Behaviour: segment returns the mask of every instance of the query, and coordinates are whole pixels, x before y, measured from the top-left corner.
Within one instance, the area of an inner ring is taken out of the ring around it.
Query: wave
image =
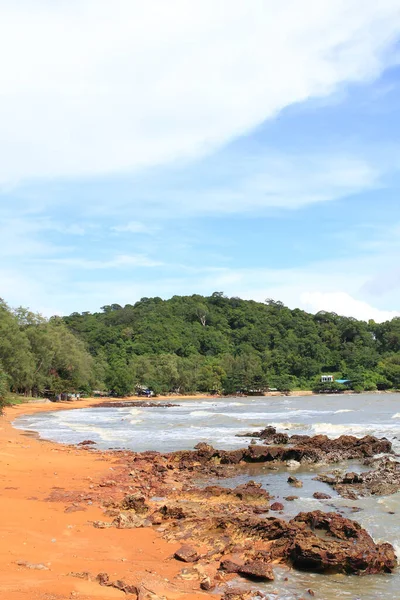
[[[135,408],[131,408],[128,410],[128,414],[132,416],[135,416],[142,413],[143,411],[138,408],[137,408],[133,407]]]
[[[396,413],[390,418],[395,419],[400,418],[400,413]]]
[[[351,409],[342,409],[335,411],[334,414],[346,413],[351,412],[355,412],[355,410]]]
[[[284,422],[273,422],[270,424],[278,430],[288,429],[286,430],[306,430],[310,428],[310,425],[306,425],[302,423]]]

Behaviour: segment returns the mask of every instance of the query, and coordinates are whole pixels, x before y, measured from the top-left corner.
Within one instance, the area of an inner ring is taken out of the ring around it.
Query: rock
[[[280,511],[284,509],[284,507],[282,503],[278,502],[274,502],[270,507],[270,510],[273,511]]]
[[[266,563],[261,561],[250,561],[244,565],[239,568],[238,572],[239,574],[252,579],[272,581],[275,579],[271,564]]]
[[[287,482],[293,486],[294,487],[300,488],[303,487],[303,482],[293,476],[289,476],[287,480]]]
[[[320,511],[315,511],[310,513],[301,513],[290,522],[291,534],[289,544],[281,546],[295,567],[312,571],[322,571],[352,573],[368,573],[391,572],[396,565],[396,559],[393,547],[389,544],[376,544],[371,537],[358,523],[349,520],[336,513],[324,513]],[[316,534],[317,530],[324,530],[325,534],[323,538]],[[303,529],[305,524],[310,528]],[[301,526],[296,531],[297,525]]]
[[[221,560],[220,566],[219,568],[227,573],[238,573],[240,568],[240,565],[230,560],[226,559],[222,561]]]
[[[288,501],[293,501],[299,498],[299,497],[295,495],[293,495],[285,497],[285,500]]]
[[[110,581],[108,573],[101,572],[96,577],[96,581],[102,586],[111,587],[119,590],[124,592],[125,594],[134,595],[138,597],[139,590],[135,585],[129,584],[122,580]]]
[[[211,580],[210,577],[207,576],[202,580],[200,584],[200,588],[205,591],[208,591],[214,589],[215,585]]]
[[[264,596],[262,593],[246,589],[235,587],[231,587],[226,590],[220,600],[250,600],[253,598],[263,598]]]
[[[321,500],[326,499],[331,499],[331,496],[327,494],[320,492],[314,492],[313,495],[314,498],[317,499]]]
[[[96,442],[92,440],[84,440],[76,445],[81,446],[97,445],[96,444]]]
[[[185,545],[180,548],[174,553],[174,558],[184,562],[196,562],[200,557],[196,550],[192,546],[188,545]]]
[[[201,576],[198,569],[195,567],[189,567],[191,568],[183,568],[177,576],[179,580],[180,579],[187,581],[194,581],[199,580]]]
[[[130,529],[142,527],[146,526],[147,522],[145,518],[141,517],[136,514],[131,514],[119,513],[114,519],[111,524],[113,526],[120,529]]]
[[[149,508],[145,501],[145,497],[140,493],[136,493],[134,494],[130,494],[125,497],[121,504],[121,508],[124,510],[130,510],[134,511],[139,514],[144,514],[148,512]]]
[[[277,432],[276,433],[276,428],[272,426],[268,426],[262,430],[258,435],[256,434],[252,434],[255,436],[265,440],[272,439],[273,437]]]
[[[400,463],[385,457],[375,462],[375,469],[359,474],[353,472],[347,473],[341,477],[338,474],[336,477],[320,476],[315,478],[332,486],[341,496],[351,499],[356,499],[360,497],[385,495],[389,495],[400,491]]]
[[[103,572],[101,572],[96,576],[96,580],[99,584],[103,586],[107,586],[109,583],[109,577],[107,573]]]

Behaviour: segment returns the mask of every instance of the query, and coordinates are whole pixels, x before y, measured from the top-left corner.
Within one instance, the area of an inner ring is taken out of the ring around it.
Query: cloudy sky
[[[95,310],[107,303],[132,303],[144,296],[223,292],[229,295],[260,300],[271,298],[312,311],[324,309],[365,319],[385,320],[400,313],[400,0],[132,0],[20,0],[0,0],[0,294],[11,306],[24,305],[48,315]]]

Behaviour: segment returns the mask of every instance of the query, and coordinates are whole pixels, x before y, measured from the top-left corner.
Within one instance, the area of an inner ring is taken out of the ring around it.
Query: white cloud
[[[318,312],[322,310],[329,312],[334,312],[340,315],[356,317],[358,319],[367,321],[371,318],[377,322],[382,322],[400,316],[400,312],[396,311],[391,311],[381,310],[372,306],[366,302],[361,300],[357,300],[347,293],[339,292],[329,292],[325,293],[319,292],[304,292],[300,298],[303,305],[310,311],[314,313]]]
[[[149,234],[153,233],[153,230],[143,223],[136,221],[129,221],[128,224],[115,226],[110,229],[117,232],[138,233]]]
[[[90,269],[88,270],[101,269],[126,268],[133,267],[155,267],[160,266],[164,263],[151,259],[143,254],[138,254],[136,255],[117,255],[116,257],[109,260],[95,260],[80,258],[67,258],[47,259],[46,261],[42,261],[42,264],[50,264],[81,269]]]
[[[27,178],[86,175],[125,171],[205,154],[248,131],[289,105],[309,98],[329,95],[343,83],[365,81],[377,76],[390,61],[389,52],[400,29],[400,8],[398,0],[288,0],[253,0],[145,0],[82,0],[78,2],[14,2],[3,0],[0,7],[0,52],[3,57],[0,67],[0,182],[7,183]]]

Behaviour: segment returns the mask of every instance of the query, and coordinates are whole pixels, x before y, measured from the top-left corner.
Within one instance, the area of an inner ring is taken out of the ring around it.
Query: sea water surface
[[[400,452],[400,394],[363,394],[357,395],[327,395],[295,397],[253,397],[247,398],[176,400],[178,406],[166,408],[160,406],[148,407],[90,408],[43,413],[19,418],[13,423],[18,428],[38,432],[42,438],[72,444],[88,439],[96,441],[99,448],[131,449],[135,451],[156,450],[163,452],[192,448],[201,440],[220,448],[230,449],[248,445],[250,440],[236,435],[261,429],[267,425],[273,425],[279,431],[312,435],[322,433],[334,438],[342,434],[351,434],[360,437],[367,434],[389,438],[396,452]],[[345,470],[360,471],[366,469],[363,465],[354,462],[346,465],[300,467],[295,473],[304,483],[303,489],[294,489],[287,484],[287,469],[272,471],[265,465],[250,465],[240,470],[235,477],[218,483],[229,486],[245,482],[251,479],[258,481],[285,506],[285,518],[289,518],[301,511],[321,510],[328,511],[341,511],[344,515],[356,520],[369,531],[376,541],[388,541],[395,545],[400,560],[400,493],[385,497],[374,497],[351,501],[340,497],[324,483],[312,481],[318,471],[329,472],[338,467]],[[400,570],[391,575],[367,576],[362,577],[338,575],[329,576],[276,568],[276,581],[262,587],[271,599],[292,600],[305,596],[305,589],[313,589],[316,598],[327,600],[342,598],[353,600],[400,600]],[[317,490],[330,494],[333,499],[321,501],[314,499],[311,494]],[[294,494],[300,497],[293,502],[285,502],[283,497]]]

